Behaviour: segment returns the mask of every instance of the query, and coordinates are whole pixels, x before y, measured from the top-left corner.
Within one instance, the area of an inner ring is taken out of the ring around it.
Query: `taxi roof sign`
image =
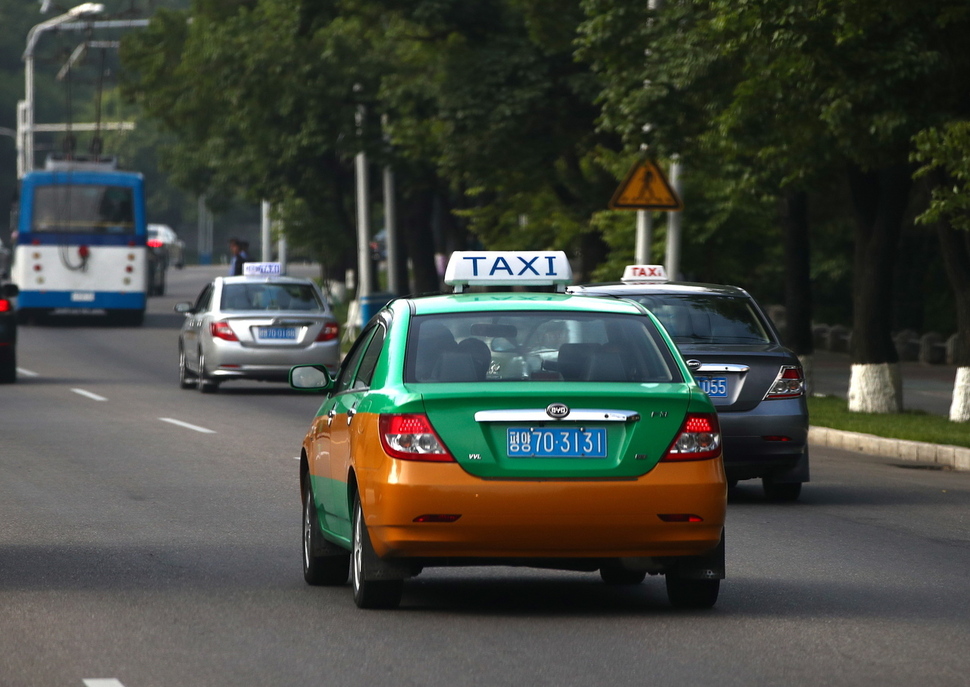
[[[465,286],[557,286],[562,292],[572,279],[571,268],[565,253],[561,251],[454,251],[449,259],[444,278],[445,283],[455,287],[455,293],[461,293]]]
[[[621,281],[629,283],[660,282],[666,282],[668,279],[664,265],[628,265],[625,269]]]
[[[243,276],[251,277],[260,276],[279,276],[282,274],[281,267],[281,263],[277,262],[247,262],[243,264]]]
[[[634,164],[621,184],[617,189],[607,207],[616,210],[657,210],[678,211],[683,209],[682,201],[657,163],[649,159],[643,159]]]

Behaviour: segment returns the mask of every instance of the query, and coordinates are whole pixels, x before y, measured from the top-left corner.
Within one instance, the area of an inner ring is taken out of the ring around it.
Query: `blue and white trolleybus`
[[[21,182],[12,280],[19,286],[18,310],[22,319],[56,312],[103,311],[118,323],[140,325],[144,317],[149,286],[149,260],[143,179],[140,173],[118,170],[112,162],[49,161],[44,170],[28,172]]]

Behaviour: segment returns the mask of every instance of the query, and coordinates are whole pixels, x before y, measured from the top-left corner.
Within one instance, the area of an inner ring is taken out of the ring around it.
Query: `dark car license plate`
[[[700,387],[709,397],[716,398],[722,398],[727,396],[728,387],[726,377],[697,377],[696,380]]]
[[[296,336],[296,329],[292,327],[258,327],[257,332],[260,339],[265,340],[295,340]]]
[[[507,451],[509,457],[590,458],[603,458],[607,456],[607,443],[606,430],[602,428],[585,429],[581,428],[557,427],[555,428],[509,428],[507,434]]]

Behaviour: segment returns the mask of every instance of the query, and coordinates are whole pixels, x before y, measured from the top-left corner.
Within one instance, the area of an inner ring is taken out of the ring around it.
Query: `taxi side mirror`
[[[193,309],[193,304],[188,302],[179,302],[174,307],[175,312],[184,314],[191,313]]]
[[[300,365],[291,368],[289,375],[289,383],[292,388],[297,390],[322,392],[332,390],[334,381],[324,365]]]

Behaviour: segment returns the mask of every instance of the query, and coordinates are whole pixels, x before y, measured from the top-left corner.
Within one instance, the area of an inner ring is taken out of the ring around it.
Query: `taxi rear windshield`
[[[304,284],[244,283],[242,284],[226,284],[223,289],[220,309],[224,311],[262,310],[267,311],[323,311],[323,305],[312,286]]]
[[[405,369],[405,382],[457,382],[548,381],[600,382],[679,382],[683,380],[670,351],[654,324],[643,316],[565,312],[531,312],[446,314],[414,316],[408,339]]]
[[[735,344],[748,345],[773,343],[772,338],[750,300],[746,298],[708,294],[664,294],[658,295],[625,296],[643,305],[656,316],[676,343],[701,344]]]

